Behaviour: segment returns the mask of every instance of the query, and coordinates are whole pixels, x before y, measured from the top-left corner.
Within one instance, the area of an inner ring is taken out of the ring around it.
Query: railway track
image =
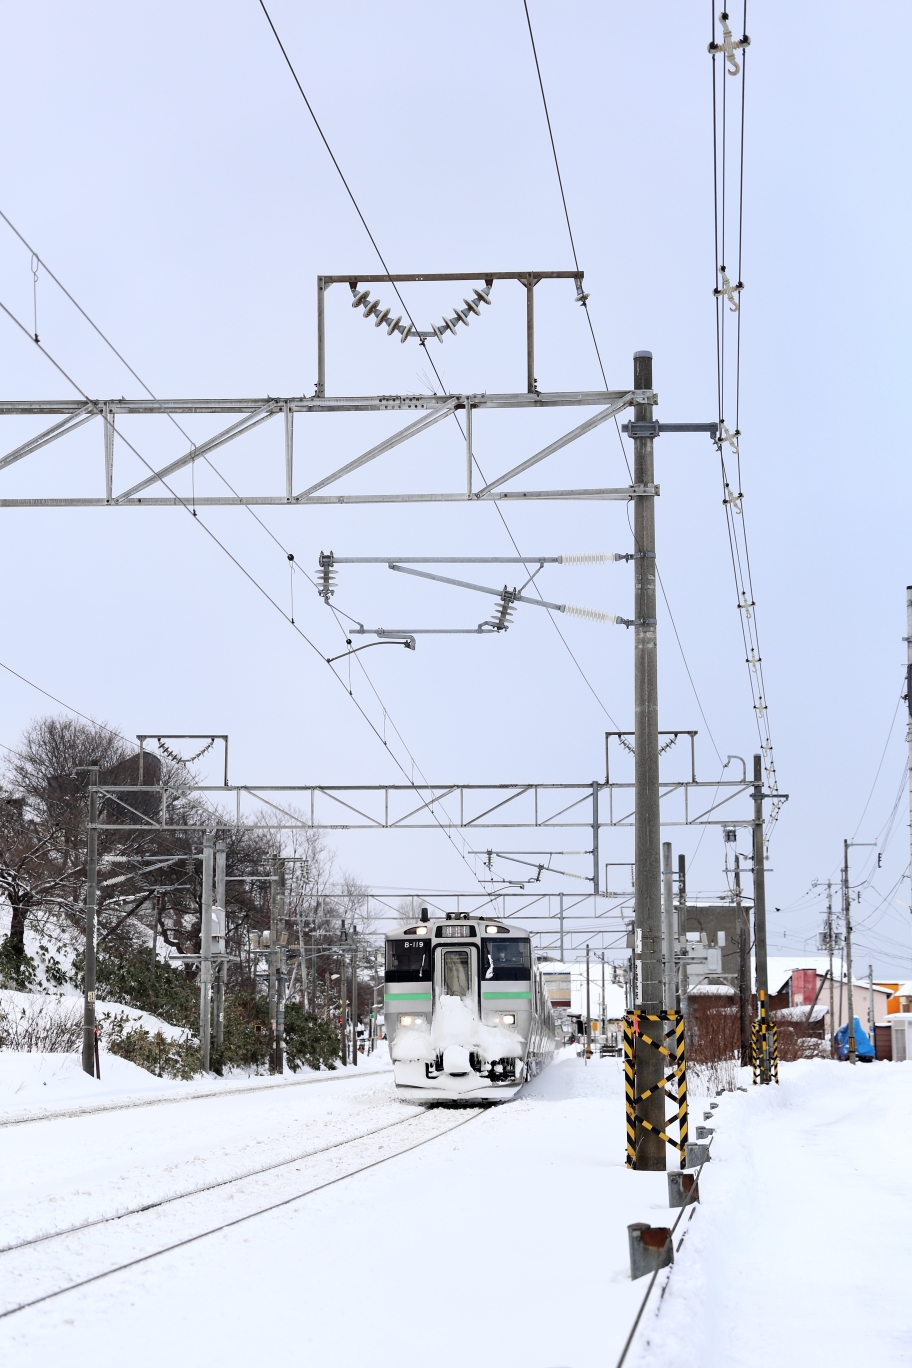
[[[5,1306],[0,1303],[0,1320],[138,1266],[285,1207],[410,1152],[467,1125],[488,1109],[478,1108],[454,1121],[451,1110],[438,1109],[426,1110],[317,1149],[176,1194],[128,1210],[8,1244],[0,1250],[3,1286],[9,1293],[12,1283],[29,1279],[29,1266],[16,1268],[16,1256],[52,1241],[74,1240],[81,1247],[72,1249],[72,1267],[84,1268],[93,1255],[80,1238],[87,1231],[111,1230],[121,1223],[148,1215],[168,1205],[191,1202],[195,1198],[311,1160],[361,1145],[386,1132],[407,1126],[406,1142],[376,1157],[375,1148],[367,1162],[356,1163],[352,1167],[256,1207],[227,1221],[217,1221],[177,1239],[98,1269],[87,1276],[74,1276],[63,1284],[30,1293]],[[66,1248],[61,1248],[56,1255],[55,1272],[67,1261]],[[40,1283],[47,1271],[42,1266],[34,1270],[33,1279]],[[142,1243],[142,1228],[134,1234]]]
[[[334,1074],[336,1072],[317,1073],[287,1082],[267,1082],[231,1088],[198,1089],[173,1095],[127,1099],[119,1102],[90,1104],[84,1106],[64,1109],[43,1110],[0,1119],[0,1129],[27,1124],[161,1105],[171,1105],[192,1101],[243,1095],[251,1095],[269,1091],[332,1082],[363,1081],[372,1077],[390,1074],[394,1071],[390,1068],[365,1070],[361,1073]]]

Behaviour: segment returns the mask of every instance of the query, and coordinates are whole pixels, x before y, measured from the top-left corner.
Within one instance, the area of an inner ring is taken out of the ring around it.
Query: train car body
[[[534,964],[528,931],[492,918],[450,914],[444,919],[428,919],[424,908],[421,922],[386,935],[385,994],[385,1023],[398,1093],[423,1101],[501,1101],[510,1098],[551,1059],[560,1038],[538,967]]]

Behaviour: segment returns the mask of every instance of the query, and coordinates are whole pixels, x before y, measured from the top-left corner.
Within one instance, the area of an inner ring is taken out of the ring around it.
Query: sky
[[[869,417],[900,406],[905,392],[909,114],[893,57],[910,37],[910,10],[887,0],[874,44],[861,6],[768,3],[750,9],[745,105],[740,479],[779,788],[790,796],[771,839],[768,893],[771,953],[811,952],[846,839],[880,844],[850,851],[858,964],[886,977],[912,972],[903,686],[910,480],[901,427]],[[506,635],[422,638],[416,651],[372,649],[334,678],[324,658],[345,649],[343,630],[302,573],[295,574],[293,629],[288,552],[312,576],[321,549],[341,555],[513,555],[630,551],[624,503],[562,502],[498,508],[478,504],[245,509],[1,509],[6,591],[0,598],[0,662],[69,705],[124,732],[229,732],[234,784],[402,783],[404,769],[435,783],[587,782],[604,777],[605,730],[632,727],[632,638],[623,628],[562,617],[522,608]],[[255,0],[67,4],[8,2],[0,17],[1,209],[155,395],[176,398],[312,394],[316,378],[315,277],[383,269]],[[269,13],[389,269],[410,272],[574,268],[522,2],[306,6],[272,0]],[[529,2],[588,308],[610,389],[631,385],[633,351],[651,349],[661,420],[706,422],[717,417],[711,79],[707,7]],[[659,607],[660,727],[695,729],[698,776],[716,781],[729,754],[750,758],[758,746],[713,444],[699,434],[658,439],[657,562],[667,597]],[[140,395],[136,380],[99,338],[0,220],[0,298],[82,391],[98,398]],[[383,899],[403,890],[478,892],[478,845],[544,850],[540,833],[519,831],[462,841],[434,832],[331,833],[339,862]],[[327,293],[327,392],[337,395],[425,392],[437,384],[423,352],[367,325],[338,285]],[[430,352],[448,392],[524,389],[524,298],[520,285],[497,281],[484,316]],[[384,567],[343,567],[333,604],[365,625],[475,626],[494,600],[389,574]],[[543,282],[536,290],[536,373],[542,391],[601,388],[598,360],[571,282]],[[103,494],[103,439],[97,422],[0,473],[0,498]],[[174,478],[179,493],[283,491],[282,426],[275,420]],[[461,435],[449,421],[356,476],[354,490],[457,489],[465,469]],[[396,430],[398,415],[300,416],[295,433],[296,472],[317,478]],[[478,415],[473,438],[480,470],[504,471],[592,410]],[[538,468],[528,488],[627,484],[623,444],[611,423]],[[3,399],[73,398],[78,392],[5,314],[0,317]],[[545,598],[631,616],[630,566],[545,567],[537,581]],[[720,829],[669,827],[664,834],[687,859],[689,893],[713,897],[728,887]],[[23,727],[56,706],[8,671],[0,671],[0,742],[13,747]],[[123,434],[155,466],[183,454],[185,438],[165,419],[135,418]],[[402,296],[421,327],[462,300],[456,286],[407,286]],[[632,858],[632,832],[602,831],[602,862]],[[123,488],[145,468],[118,437],[114,486]],[[5,452],[38,430],[42,420],[4,416]],[[616,946],[621,920],[607,903],[593,946]],[[180,421],[197,443],[224,423],[198,415]],[[500,587],[500,571],[478,566],[463,577]],[[562,881],[548,875],[535,891],[556,893]]]

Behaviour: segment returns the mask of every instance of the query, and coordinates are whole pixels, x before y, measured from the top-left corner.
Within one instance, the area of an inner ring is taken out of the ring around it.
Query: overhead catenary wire
[[[575,267],[579,272],[579,263],[549,109],[527,0],[523,0],[523,4],[554,164],[569,239]],[[662,594],[682,660],[701,715],[705,723],[710,741],[721,764],[722,758],[712,732],[696,686],[664,585],[656,567]],[[607,391],[608,384],[588,303],[588,296],[581,293],[579,301],[583,306],[603,383]],[[628,475],[632,478],[630,465],[617,417],[614,423]],[[636,546],[636,537],[631,524],[628,506],[627,516],[632,538]]]
[[[156,476],[182,509],[188,513],[212,541],[231,561],[252,586],[292,628],[325,664],[326,658],[320,648],[286,612],[272,595],[228,548],[191,506],[146,459],[142,454],[122,433],[121,440],[145,467]],[[340,675],[329,663],[331,674],[346,691],[370,729],[386,748],[394,763],[409,783],[414,783],[414,772],[409,779],[408,770],[386,741],[377,726]],[[100,405],[89,396],[42,344],[37,342],[40,351],[61,375],[98,414],[103,415]],[[472,868],[464,852],[460,851],[452,834],[431,806],[431,813],[440,830],[477,880],[477,873]],[[26,336],[31,337],[27,328],[9,307],[0,299],[0,308]],[[408,752],[414,770],[414,757]]]
[[[396,283],[392,279],[386,261],[335,155],[325,134],[263,0],[259,0],[260,6],[313,122],[382,266],[410,321],[415,324]],[[576,656],[550,611],[549,616],[553,626],[585,684],[608,719],[616,728],[618,724],[611,715],[598,693],[586,675]],[[511,542],[519,555],[519,548],[500,506],[495,503],[495,510]],[[445,392],[445,384],[429,351],[425,346],[425,351],[441,390]],[[473,450],[473,462],[487,484],[476,454]],[[458,417],[454,412],[453,417],[464,440],[465,435]],[[604,370],[599,359],[604,383],[607,390]],[[423,338],[421,344],[426,345]]]

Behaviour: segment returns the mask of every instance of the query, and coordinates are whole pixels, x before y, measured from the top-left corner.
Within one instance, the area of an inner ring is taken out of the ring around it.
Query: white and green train
[[[493,918],[451,913],[442,919],[430,918],[424,907],[418,924],[387,933],[385,971],[385,1025],[399,1093],[428,1101],[499,1101],[514,1096],[524,1082],[548,1064],[561,1039],[532,949],[528,931]]]

